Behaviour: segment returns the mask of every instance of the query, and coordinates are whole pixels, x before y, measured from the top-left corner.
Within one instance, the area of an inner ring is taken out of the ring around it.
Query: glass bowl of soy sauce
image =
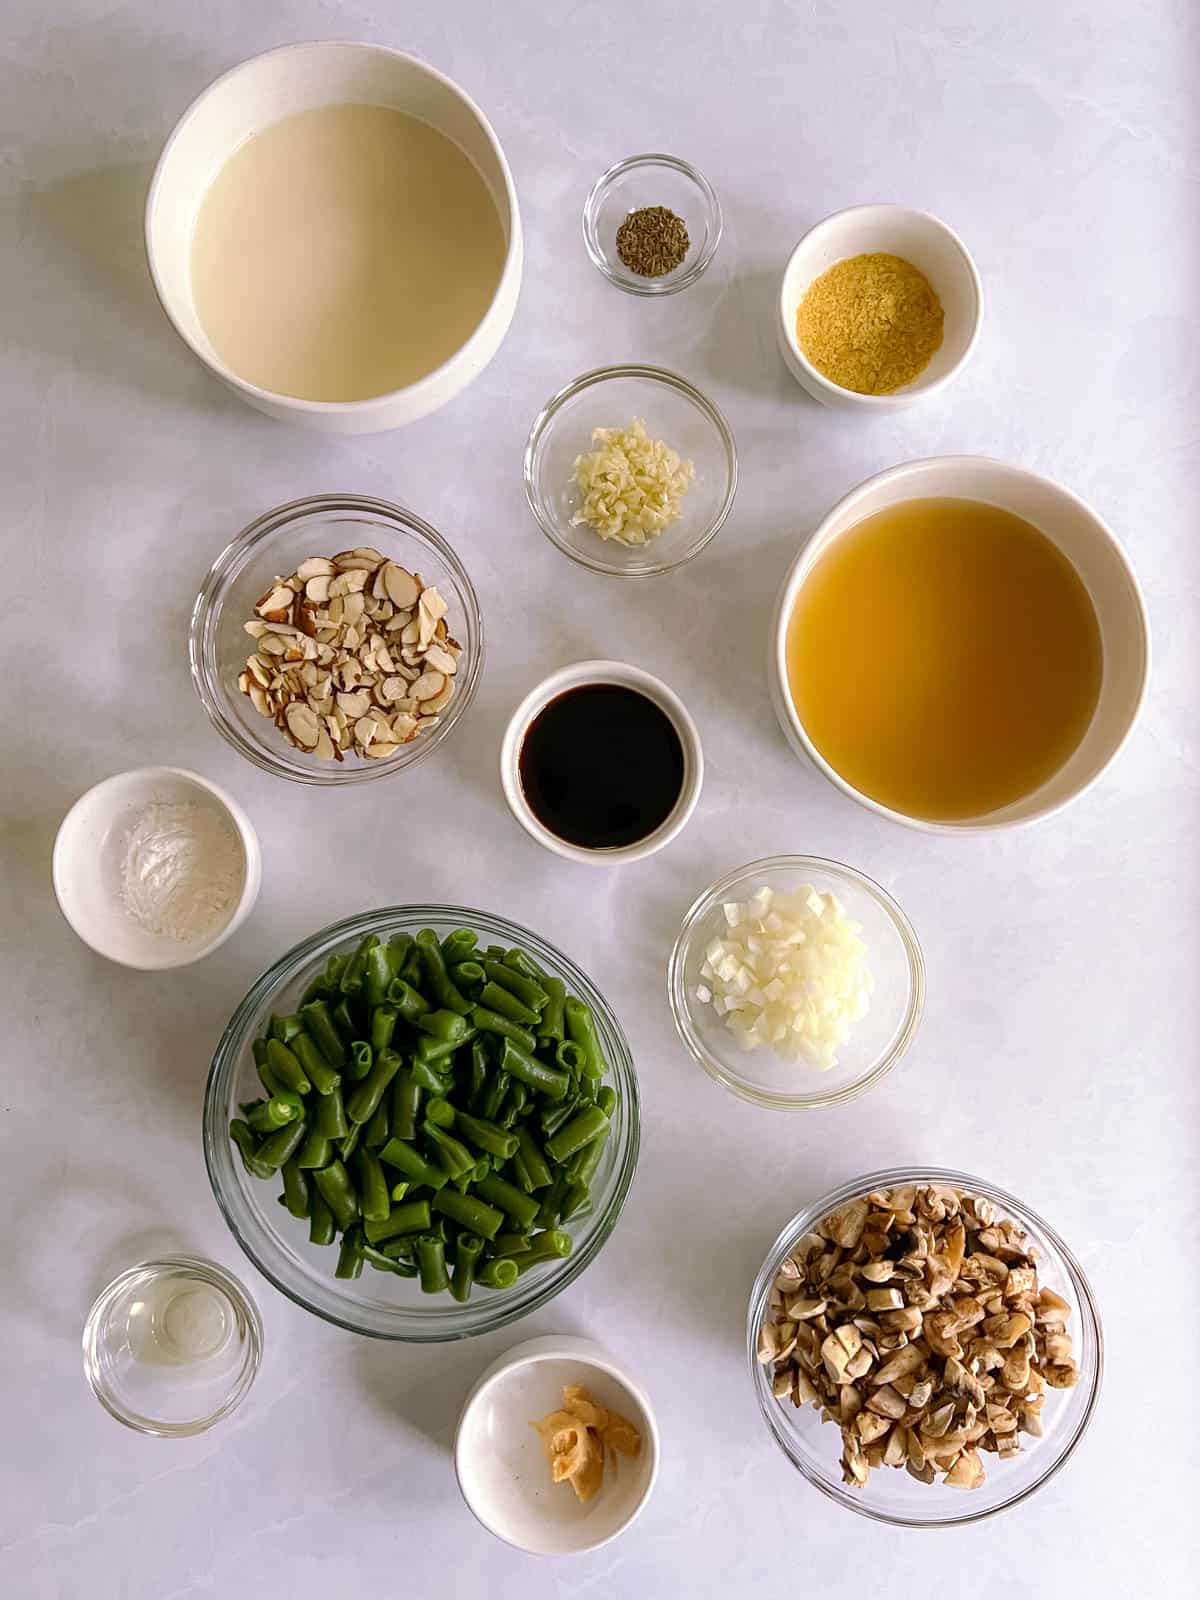
[[[564,858],[590,865],[605,865],[641,859],[666,846],[685,826],[699,798],[703,777],[703,754],[698,731],[685,705],[669,686],[642,669],[620,661],[596,660],[576,663],[550,675],[527,694],[511,717],[501,748],[501,784],[511,812],[528,834],[545,848]]]

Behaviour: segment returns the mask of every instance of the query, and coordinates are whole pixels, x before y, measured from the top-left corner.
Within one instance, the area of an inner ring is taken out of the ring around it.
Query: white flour
[[[128,833],[122,865],[122,896],[128,912],[148,933],[183,943],[201,942],[217,933],[232,913],[243,885],[244,859],[240,838],[228,819],[209,806],[188,802],[152,802],[139,813]]]

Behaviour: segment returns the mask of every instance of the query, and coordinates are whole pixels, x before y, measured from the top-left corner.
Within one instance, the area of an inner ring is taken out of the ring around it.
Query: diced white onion
[[[766,1045],[789,1059],[802,1060],[823,1071],[837,1066],[837,1050],[848,1043],[852,1024],[866,1015],[874,985],[859,924],[850,919],[838,898],[807,885],[789,894],[777,894],[764,884],[745,902],[726,902],[722,907],[727,934],[708,942],[695,997],[702,1004],[709,1004],[744,1048],[753,1049]]]

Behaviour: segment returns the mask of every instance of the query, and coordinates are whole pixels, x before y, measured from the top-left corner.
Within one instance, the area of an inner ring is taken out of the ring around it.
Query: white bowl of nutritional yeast
[[[284,46],[243,62],[212,83],[186,111],[166,143],[150,186],[145,221],[147,260],[158,297],[179,335],[204,364],[247,403],[271,416],[327,432],[368,433],[405,425],[443,406],[473,380],[497,352],[516,309],[524,250],[515,187],[502,147],[481,109],[453,81],[408,54],[373,44],[321,40]],[[314,192],[328,202],[320,217],[309,209]],[[322,304],[341,307],[338,317],[314,315]],[[401,120],[407,130],[403,144],[389,147]],[[401,253],[386,227],[408,240]]]
[[[53,849],[52,877],[59,908],[77,936],[97,953],[118,964],[144,971],[160,971],[188,965],[215,950],[244,922],[256,902],[261,882],[261,849],[250,818],[229,794],[199,774],[171,767],[145,767],[118,774],[95,785],[77,800],[61,823]]]

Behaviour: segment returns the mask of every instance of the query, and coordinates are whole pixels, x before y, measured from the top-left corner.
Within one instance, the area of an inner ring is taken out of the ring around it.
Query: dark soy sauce
[[[520,750],[519,771],[524,795],[535,816],[551,832],[572,845],[595,850],[619,848],[640,842],[659,828],[672,813],[683,789],[685,762],[682,744],[673,722],[655,702],[636,690],[616,684],[593,684],[570,689],[548,702],[529,725]]]

